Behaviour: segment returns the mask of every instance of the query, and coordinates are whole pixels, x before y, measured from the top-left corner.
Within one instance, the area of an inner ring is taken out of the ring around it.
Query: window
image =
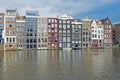
[[[67,23],[70,23],[70,21],[67,21]]]
[[[90,31],[89,34],[90,35],[91,35]]]
[[[66,29],[66,25],[63,25],[63,28]]]
[[[57,28],[57,24],[55,24],[54,27]]]
[[[59,47],[62,47],[62,43],[59,43]]]
[[[83,38],[83,41],[85,41],[85,38]]]
[[[111,28],[111,26],[108,27]]]
[[[95,38],[97,38],[97,34],[95,34]]]
[[[63,22],[64,23],[66,23],[65,19]]]
[[[9,47],[12,47],[12,45],[9,45]]]
[[[34,39],[34,43],[36,43],[36,39]]]
[[[9,21],[11,21],[16,20],[12,17],[9,17]]]
[[[74,28],[74,25],[72,25],[72,28]]]
[[[67,25],[67,28],[70,28],[70,25]]]
[[[66,37],[63,37],[63,41],[66,42]]]
[[[88,44],[86,44],[86,47],[88,47]]]
[[[98,35],[98,38],[100,38],[100,35]]]
[[[59,42],[62,42],[62,37],[59,37]]]
[[[63,33],[66,33],[66,30],[63,30]]]
[[[47,38],[45,38],[45,42],[47,42]]]
[[[10,42],[12,42],[12,39],[10,37]]]
[[[70,47],[70,43],[67,43],[67,47]]]
[[[13,42],[15,42],[15,38],[13,38]]]
[[[59,23],[62,23],[62,20],[59,20]]]
[[[0,22],[2,20],[2,16],[0,16]]]
[[[88,35],[88,32],[86,32],[86,35]]]
[[[81,28],[81,25],[79,25],[79,28]]]
[[[51,36],[54,37],[54,33],[52,33]]]
[[[94,34],[92,34],[93,39],[94,38]]]
[[[85,44],[82,45],[85,46]]]
[[[8,39],[7,37],[7,41],[8,43]]]
[[[53,19],[55,20],[55,23],[57,23],[57,19]]]
[[[52,22],[54,22],[54,19],[52,19]]]
[[[71,42],[74,43],[74,41]]]
[[[70,42],[70,37],[68,37],[67,40],[67,42]]]
[[[62,25],[60,23],[59,28],[62,28]]]
[[[42,37],[42,42],[44,42],[44,39]]]
[[[70,30],[67,30],[67,33],[70,33]]]
[[[86,41],[88,41],[88,37],[86,37]]]
[[[83,35],[85,35],[85,32],[83,32]]]
[[[30,39],[30,43],[32,43],[32,39]]]
[[[12,25],[9,25],[9,27],[12,27]]]
[[[0,23],[0,29],[2,29],[2,25]]]
[[[91,38],[89,36],[89,41],[91,41]]]

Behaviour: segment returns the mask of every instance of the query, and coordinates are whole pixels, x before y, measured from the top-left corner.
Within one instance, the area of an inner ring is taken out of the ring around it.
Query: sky
[[[75,18],[79,18],[82,19],[87,16],[91,19],[94,19],[99,20],[104,18],[109,17],[109,18],[113,24],[114,23],[120,22],[120,0],[0,0],[0,12],[5,12],[6,8],[9,9],[17,9],[17,10],[21,15],[25,15],[25,11],[28,10],[38,10],[40,15],[43,16],[54,16],[58,15],[67,14],[71,15]]]

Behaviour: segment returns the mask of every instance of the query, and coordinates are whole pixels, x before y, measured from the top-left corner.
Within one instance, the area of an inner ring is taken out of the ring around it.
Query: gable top
[[[5,14],[6,15],[10,15],[15,16],[20,14],[17,13],[17,9],[6,9]]]
[[[81,21],[91,21],[91,19],[87,16]]]
[[[102,24],[105,25],[112,25],[108,17],[105,18],[99,21],[102,21]]]
[[[73,19],[73,17],[67,14],[63,14],[60,18],[59,16],[59,19]]]

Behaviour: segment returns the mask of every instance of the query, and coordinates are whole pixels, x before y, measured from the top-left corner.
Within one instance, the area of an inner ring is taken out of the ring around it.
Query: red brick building
[[[58,42],[57,39],[58,38],[57,31],[57,18],[48,18],[48,47],[51,48],[56,48],[58,43],[56,42]]]

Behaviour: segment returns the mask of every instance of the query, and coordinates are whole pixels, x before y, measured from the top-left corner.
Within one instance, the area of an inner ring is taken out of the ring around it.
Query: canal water
[[[0,80],[120,80],[120,49],[84,49],[82,50],[70,50],[72,51],[64,50],[40,50],[14,51],[1,51],[0,54]]]

